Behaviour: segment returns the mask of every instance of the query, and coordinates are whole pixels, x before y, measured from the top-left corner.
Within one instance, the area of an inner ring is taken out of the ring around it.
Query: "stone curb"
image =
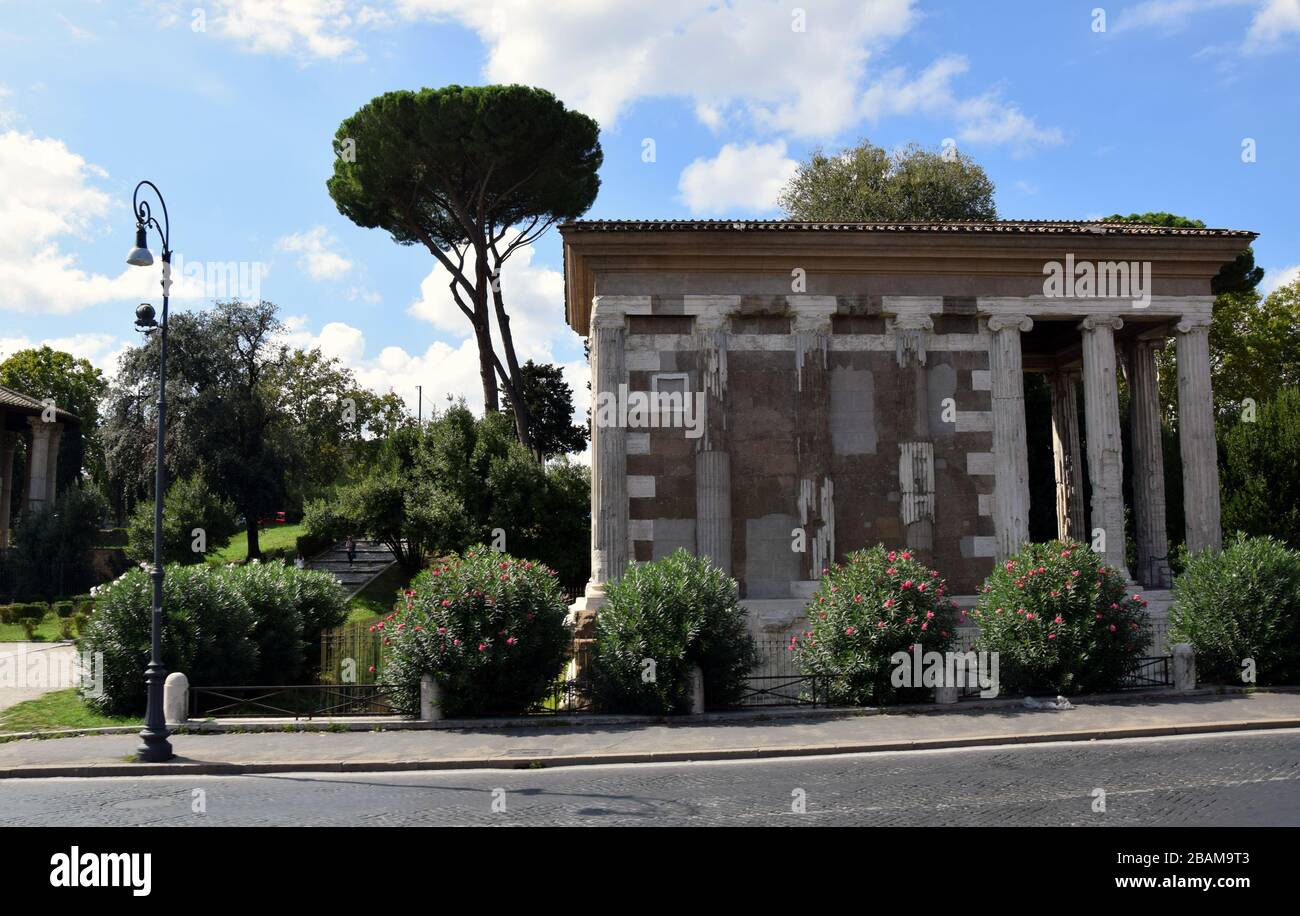
[[[237,763],[233,762],[211,763],[182,760],[174,763],[152,764],[123,763],[61,766],[35,766],[0,769],[0,778],[74,778],[139,776],[251,775],[296,772],[350,773],[488,769],[531,769],[576,766],[786,758],[1030,744],[1088,741],[1300,728],[1300,717],[1245,720],[1093,730],[1085,730],[822,745],[733,748],[523,757],[435,758],[406,760],[296,761]]]

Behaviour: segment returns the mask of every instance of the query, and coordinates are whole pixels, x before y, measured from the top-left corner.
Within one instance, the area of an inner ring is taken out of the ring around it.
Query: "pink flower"
[[[376,669],[375,666],[371,665],[368,669],[369,673],[374,673]]]
[[[1050,639],[1055,639],[1057,635],[1057,634],[1053,633],[1049,633],[1047,638]]]
[[[853,626],[850,626],[845,629],[845,635],[851,636],[855,634],[856,630]]]
[[[928,611],[926,614],[927,621],[929,619],[933,619],[935,615],[933,611]]]
[[[922,582],[917,585],[918,592],[924,592],[927,587],[926,583]]]
[[[1031,612],[1025,615],[1027,620],[1030,620],[1035,619],[1035,614]]]
[[[894,605],[894,601],[891,597],[891,599],[886,599],[883,606],[886,608],[892,608]]]
[[[910,588],[913,584],[913,581],[909,579],[904,581],[901,585],[901,589],[905,590]]]
[[[931,570],[930,575],[931,579],[939,576],[939,574],[937,570]]]
[[[480,643],[478,647],[478,651],[482,652],[486,649],[486,644],[484,643]]]
[[[921,630],[924,631],[928,629],[928,621],[927,623],[923,623],[921,626]]]
[[[1108,628],[1111,632],[1116,632],[1117,628],[1115,624],[1110,624]]]
[[[886,623],[883,621],[881,621],[877,623],[877,627],[878,629],[882,629],[886,627]]]
[[[448,599],[443,599],[441,603],[441,607],[447,608],[451,607],[452,602]]]
[[[514,645],[518,642],[517,638],[512,636],[506,639],[507,645]]]
[[[1060,624],[1064,622],[1063,617],[1059,615],[1054,619],[1054,623]]]

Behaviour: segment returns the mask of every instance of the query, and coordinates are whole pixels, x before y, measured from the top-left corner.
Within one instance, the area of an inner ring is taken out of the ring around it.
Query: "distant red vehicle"
[[[258,522],[259,526],[282,525],[287,524],[287,515],[285,511],[278,511],[273,514],[261,517]]]

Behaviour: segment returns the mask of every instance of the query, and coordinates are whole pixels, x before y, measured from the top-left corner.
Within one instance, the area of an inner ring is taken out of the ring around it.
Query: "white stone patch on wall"
[[[653,498],[655,494],[655,477],[651,475],[627,475],[627,490],[629,498]]]
[[[626,354],[626,363],[628,371],[659,371],[662,367],[662,358],[659,350],[629,350]]]
[[[973,476],[977,475],[990,476],[995,473],[995,467],[994,456],[992,452],[968,452],[967,457],[967,474]]]
[[[838,456],[875,454],[877,447],[877,430],[874,415],[874,379],[870,370],[836,367],[829,371],[829,422],[833,453]]]
[[[851,335],[836,335],[831,338],[830,349],[834,352],[847,352],[860,351],[897,353],[897,342],[894,334],[853,334]],[[983,352],[987,350],[987,343],[977,334],[940,334],[926,333],[926,351]]]
[[[997,538],[992,536],[967,536],[960,539],[960,547],[961,553],[964,558],[983,558],[996,556],[998,548]]]
[[[652,559],[658,560],[668,556],[680,547],[693,554],[696,552],[696,523],[694,519],[654,519],[653,524],[655,535],[653,540]]]
[[[650,454],[650,433],[629,432],[626,435],[626,450],[627,454]]]
[[[992,411],[958,411],[956,417],[956,429],[957,433],[968,432],[992,432]]]
[[[991,391],[991,370],[971,370],[971,388],[975,391]]]
[[[978,494],[977,498],[978,502],[978,514],[981,516],[992,516],[992,494]]]
[[[628,524],[629,526],[629,534],[632,540],[637,541],[650,541],[654,540],[654,521],[647,519],[631,519]]]
[[[746,598],[790,598],[791,581],[801,580],[800,555],[792,550],[791,531],[799,525],[796,516],[782,514],[771,514],[755,519],[745,519],[745,576]]]

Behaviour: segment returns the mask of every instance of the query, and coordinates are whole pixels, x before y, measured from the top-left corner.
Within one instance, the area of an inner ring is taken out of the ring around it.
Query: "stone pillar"
[[[15,432],[5,430],[0,432],[0,550],[6,549],[9,545],[10,518],[12,509],[13,475],[13,462],[18,436]]]
[[[1131,448],[1134,465],[1132,477],[1134,501],[1133,511],[1137,558],[1136,578],[1143,586],[1153,589],[1169,589],[1172,579],[1168,558],[1169,548],[1166,527],[1166,506],[1157,365],[1155,356],[1164,345],[1164,339],[1138,339],[1133,344],[1129,354],[1131,405]]]
[[[58,493],[57,485],[59,450],[64,425],[60,423],[50,423],[50,427],[46,481],[46,501],[52,505],[57,499]]]
[[[730,576],[732,567],[730,460],[726,431],[726,370],[729,309],[716,305],[696,316],[694,328],[700,355],[700,372],[705,412],[704,435],[699,441],[695,459],[696,507],[696,555],[708,558]]]
[[[731,498],[729,453],[721,450],[702,450],[696,453],[696,520],[697,556],[708,558],[727,574],[731,575]]]
[[[27,458],[27,486],[26,509],[33,509],[47,502],[47,482],[49,470],[49,455],[50,435],[52,424],[44,423],[40,417],[27,417],[31,431],[31,445]]]
[[[1220,498],[1208,338],[1209,318],[1186,318],[1177,325],[1178,428],[1183,469],[1184,503],[1187,549],[1192,552],[1207,549],[1220,550],[1222,537],[1220,511]]]
[[[1114,331],[1123,327],[1122,319],[1114,316],[1090,316],[1080,323],[1083,342],[1083,374],[1089,481],[1091,485],[1091,531],[1085,541],[1095,540],[1098,529],[1103,533],[1105,558],[1108,566],[1128,577],[1125,558],[1122,449],[1117,386]]]
[[[995,315],[987,320],[992,336],[990,348],[994,474],[994,521],[998,560],[1011,555],[1028,539],[1029,498],[1028,465],[1021,342],[1020,334],[1032,329],[1032,319],[1025,315]]]
[[[626,428],[622,426],[618,410],[598,410],[602,401],[615,405],[626,395],[627,375],[625,351],[626,339],[626,317],[622,309],[603,307],[598,296],[594,303],[590,329],[593,382],[592,445],[592,574],[585,591],[588,609],[595,610],[603,598],[605,584],[621,577],[626,570],[628,561],[629,513],[626,462]]]
[[[1059,370],[1050,374],[1053,449],[1056,490],[1056,507],[1058,538],[1088,541],[1083,504],[1082,466],[1077,404],[1077,386],[1079,373],[1073,370]]]
[[[838,304],[834,297],[790,295],[786,299],[793,312],[792,330],[796,339],[795,450],[798,479],[797,504],[800,524],[805,534],[805,550],[801,558],[800,578],[805,581],[817,580],[835,558],[835,528],[829,423],[829,369],[828,356],[832,319]]]
[[[928,336],[935,328],[931,314],[942,310],[942,299],[923,297],[886,297],[884,308],[895,313],[887,322],[887,328],[893,336],[899,383],[898,417],[900,509],[905,543],[926,564],[934,564],[935,505],[934,447],[930,427],[929,394],[929,376],[926,369]]]

